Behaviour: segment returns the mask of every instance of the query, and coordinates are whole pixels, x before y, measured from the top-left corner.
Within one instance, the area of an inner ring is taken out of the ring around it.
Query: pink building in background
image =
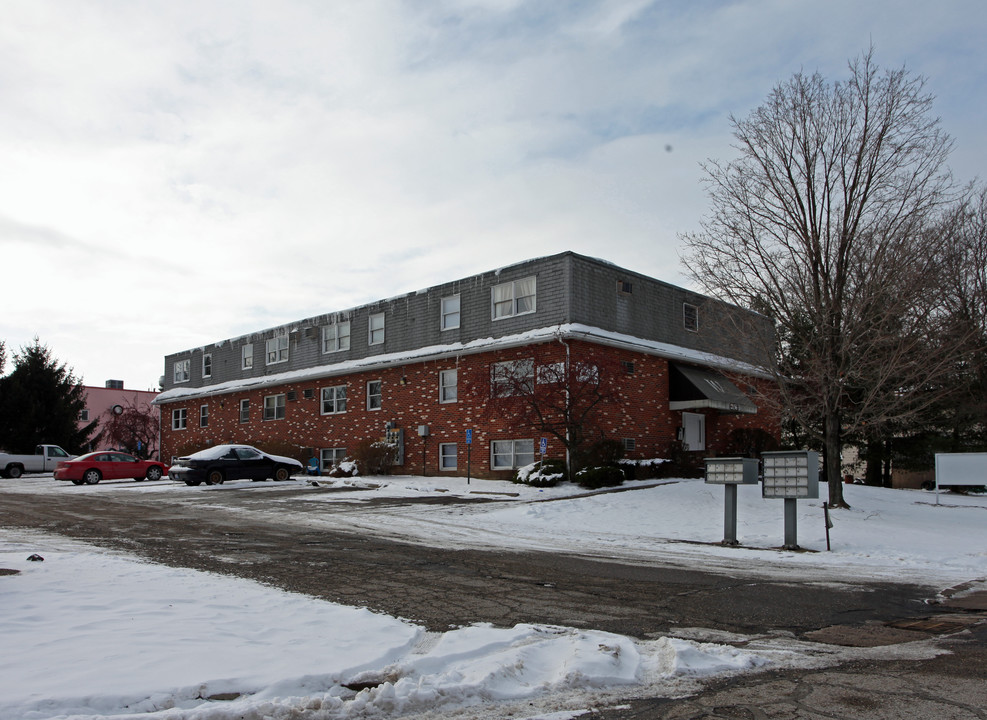
[[[78,422],[80,427],[94,421],[100,422],[92,436],[97,437],[102,427],[103,422],[107,415],[117,406],[121,408],[135,406],[143,410],[150,410],[156,415],[160,415],[160,409],[150,403],[160,392],[149,390],[145,391],[126,389],[122,380],[107,380],[104,387],[84,386],[86,397],[86,408],[83,412]],[[101,445],[92,449],[102,449]]]

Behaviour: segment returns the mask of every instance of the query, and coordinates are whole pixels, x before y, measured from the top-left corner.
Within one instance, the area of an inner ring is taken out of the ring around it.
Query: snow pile
[[[748,669],[767,662],[762,656],[728,647],[665,639],[643,642],[610,633],[551,626],[521,625],[509,629],[480,625],[436,633],[395,618],[268,588],[252,582],[147,563],[65,539],[1,530],[0,567],[20,570],[18,574],[0,576],[0,635],[5,649],[0,660],[0,718],[11,719],[118,717],[202,720],[294,718],[316,711],[324,718],[347,718],[459,708],[537,698],[562,692],[565,696],[665,679]],[[41,553],[45,562],[27,562],[31,553]]]

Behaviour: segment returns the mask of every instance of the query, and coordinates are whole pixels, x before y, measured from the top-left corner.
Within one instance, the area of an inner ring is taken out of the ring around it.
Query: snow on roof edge
[[[246,378],[193,388],[189,387],[173,388],[159,394],[151,403],[162,404],[183,399],[190,399],[336,376],[376,368],[382,368],[466,354],[475,354],[498,348],[506,348],[551,341],[557,339],[580,339],[715,368],[766,378],[771,376],[766,370],[755,365],[715,354],[605,330],[584,324],[569,323],[496,338],[483,338],[468,342],[429,346],[408,351],[384,354],[257,377]]]

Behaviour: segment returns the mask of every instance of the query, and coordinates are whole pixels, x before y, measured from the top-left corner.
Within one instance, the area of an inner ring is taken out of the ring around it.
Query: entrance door
[[[696,413],[682,412],[683,424],[683,439],[684,449],[688,451],[701,451],[705,450],[705,416],[701,414]]]

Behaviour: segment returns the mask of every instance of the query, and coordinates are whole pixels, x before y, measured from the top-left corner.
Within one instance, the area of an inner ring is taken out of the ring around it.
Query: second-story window
[[[342,385],[331,387],[323,388],[321,402],[322,406],[321,410],[322,414],[331,414],[342,413],[346,411],[346,385]]]
[[[378,380],[367,382],[367,410],[379,410],[382,406],[382,381]]]
[[[282,419],[285,417],[285,404],[286,398],[285,394],[278,394],[264,397],[264,404],[263,417],[264,421]]]
[[[289,339],[287,335],[277,336],[266,341],[266,364],[270,365],[288,361],[289,351]]]
[[[248,370],[252,368],[253,364],[253,343],[247,343],[242,346],[241,351],[241,368],[244,370]]]
[[[439,372],[439,399],[440,403],[452,403],[457,401],[457,369],[451,369],[445,370]]]
[[[210,378],[212,374],[212,356],[209,352],[203,355],[202,364],[202,378]]]
[[[491,367],[491,397],[503,397],[527,395],[533,392],[534,386],[534,362],[530,359],[494,363]]]
[[[382,344],[384,341],[385,319],[384,313],[370,314],[369,321],[368,345],[373,345]]]
[[[499,284],[493,287],[491,291],[492,319],[497,319],[535,312],[536,308],[536,277],[532,276],[524,279]]]

